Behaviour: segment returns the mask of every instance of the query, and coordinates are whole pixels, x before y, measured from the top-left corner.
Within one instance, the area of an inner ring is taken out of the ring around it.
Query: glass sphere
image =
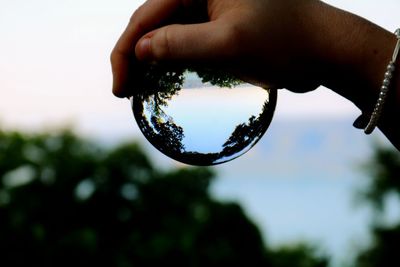
[[[202,166],[207,166],[223,163],[239,157],[251,149],[260,139],[269,127],[275,108],[277,97],[277,91],[254,86],[241,82],[229,74],[218,71],[207,69],[176,68],[156,66],[149,66],[137,74],[132,89],[133,95],[130,99],[134,116],[141,131],[149,142],[160,151],[171,158],[186,164]]]

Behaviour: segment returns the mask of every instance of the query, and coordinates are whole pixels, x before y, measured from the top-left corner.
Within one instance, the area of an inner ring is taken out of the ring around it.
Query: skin
[[[397,40],[395,35],[364,19],[316,0],[152,0],[148,0],[133,14],[127,27],[112,52],[111,57],[113,76],[113,93],[119,97],[129,96],[128,86],[131,76],[128,72],[137,61],[164,63],[206,65],[227,70],[247,82],[271,88],[285,88],[295,92],[307,92],[323,85],[351,101],[360,109],[363,115],[358,121],[367,121],[377,100],[385,71],[390,60]],[[396,71],[378,127],[388,138],[396,148],[400,150],[400,128],[396,115],[400,115],[400,75]],[[189,13],[190,21],[180,15]]]

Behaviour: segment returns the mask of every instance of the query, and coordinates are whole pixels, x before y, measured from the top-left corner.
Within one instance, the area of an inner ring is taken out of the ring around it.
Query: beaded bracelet
[[[365,134],[371,134],[377,125],[382,112],[389,89],[393,76],[395,70],[395,66],[399,52],[400,48],[400,29],[398,29],[394,32],[397,38],[397,43],[391,60],[387,67],[387,69],[385,73],[384,78],[380,91],[379,97],[372,113],[369,121],[367,125],[364,129]]]

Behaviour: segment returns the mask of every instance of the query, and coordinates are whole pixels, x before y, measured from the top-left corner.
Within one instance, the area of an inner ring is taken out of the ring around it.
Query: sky
[[[104,0],[88,0],[84,1],[72,0],[60,0],[56,2],[48,0],[27,1],[23,0],[1,0],[0,19],[0,74],[0,122],[4,125],[27,128],[42,128],[47,125],[62,124],[66,122],[78,124],[81,130],[90,133],[108,131],[100,126],[102,121],[112,121],[115,130],[126,132],[129,126],[124,123],[130,117],[128,103],[111,96],[111,78],[109,55],[116,41],[126,25],[132,13],[143,2],[136,0],[108,1]],[[280,114],[290,117],[297,116],[355,116],[359,113],[351,104],[327,90],[317,90],[306,97],[280,91]],[[398,24],[396,10],[399,10],[400,3],[395,0],[351,0],[332,0],[326,2],[347,9],[365,17],[390,30],[394,30]]]
[[[264,103],[268,100],[268,94],[265,89],[254,87],[233,88],[235,89],[227,88],[212,87],[197,89],[180,90],[179,95],[173,97],[166,107],[162,109],[173,118],[175,123],[184,129],[184,136],[182,142],[184,144],[186,151],[193,151],[205,153],[219,153],[223,149],[223,145],[228,139],[239,124],[247,124],[252,116],[258,117],[262,112]],[[240,104],[240,108],[236,107]]]
[[[294,94],[283,90],[279,92],[277,109],[270,129],[256,147],[240,158],[217,168],[220,178],[212,189],[217,198],[240,200],[249,215],[260,224],[266,238],[273,243],[296,240],[303,237],[320,242],[329,250],[342,253],[345,248],[360,237],[366,238],[368,212],[362,209],[354,213],[350,192],[359,185],[362,176],[353,166],[362,162],[371,151],[370,140],[383,140],[379,132],[368,138],[350,126],[360,112],[350,103],[326,89],[321,88],[313,92],[305,94]],[[35,130],[39,131],[69,125],[74,127],[79,133],[115,143],[134,137],[146,144],[134,121],[128,100],[114,98],[111,93],[112,78],[109,57],[111,51],[133,12],[143,2],[135,0],[54,0],[0,0],[0,127],[12,129]],[[365,17],[393,32],[400,24],[399,16],[400,0],[331,0],[326,2]],[[159,165],[180,165],[165,158],[153,148],[145,146]],[[318,222],[309,217],[316,213],[320,214]],[[329,209],[323,209],[315,203],[320,203]],[[335,214],[336,221],[330,217],[331,213]]]

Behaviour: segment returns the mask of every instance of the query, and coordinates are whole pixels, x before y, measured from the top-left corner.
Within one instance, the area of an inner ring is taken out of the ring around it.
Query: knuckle
[[[137,19],[142,12],[143,10],[144,4],[143,4],[139,6],[133,13],[130,18],[130,22],[134,22],[138,20]]]
[[[143,13],[142,10],[144,9],[142,4],[137,10],[133,11],[135,12],[131,15],[129,22],[129,24],[132,28],[136,29],[137,32],[144,32],[145,28],[145,27],[142,22],[142,20],[141,18]]]
[[[127,52],[124,51],[117,47],[115,47],[112,51],[110,55],[110,61],[112,66],[116,65],[125,57],[127,57]]]
[[[119,52],[117,51],[118,50],[114,48],[111,53],[110,56],[110,61],[113,66],[117,61],[119,56]]]

